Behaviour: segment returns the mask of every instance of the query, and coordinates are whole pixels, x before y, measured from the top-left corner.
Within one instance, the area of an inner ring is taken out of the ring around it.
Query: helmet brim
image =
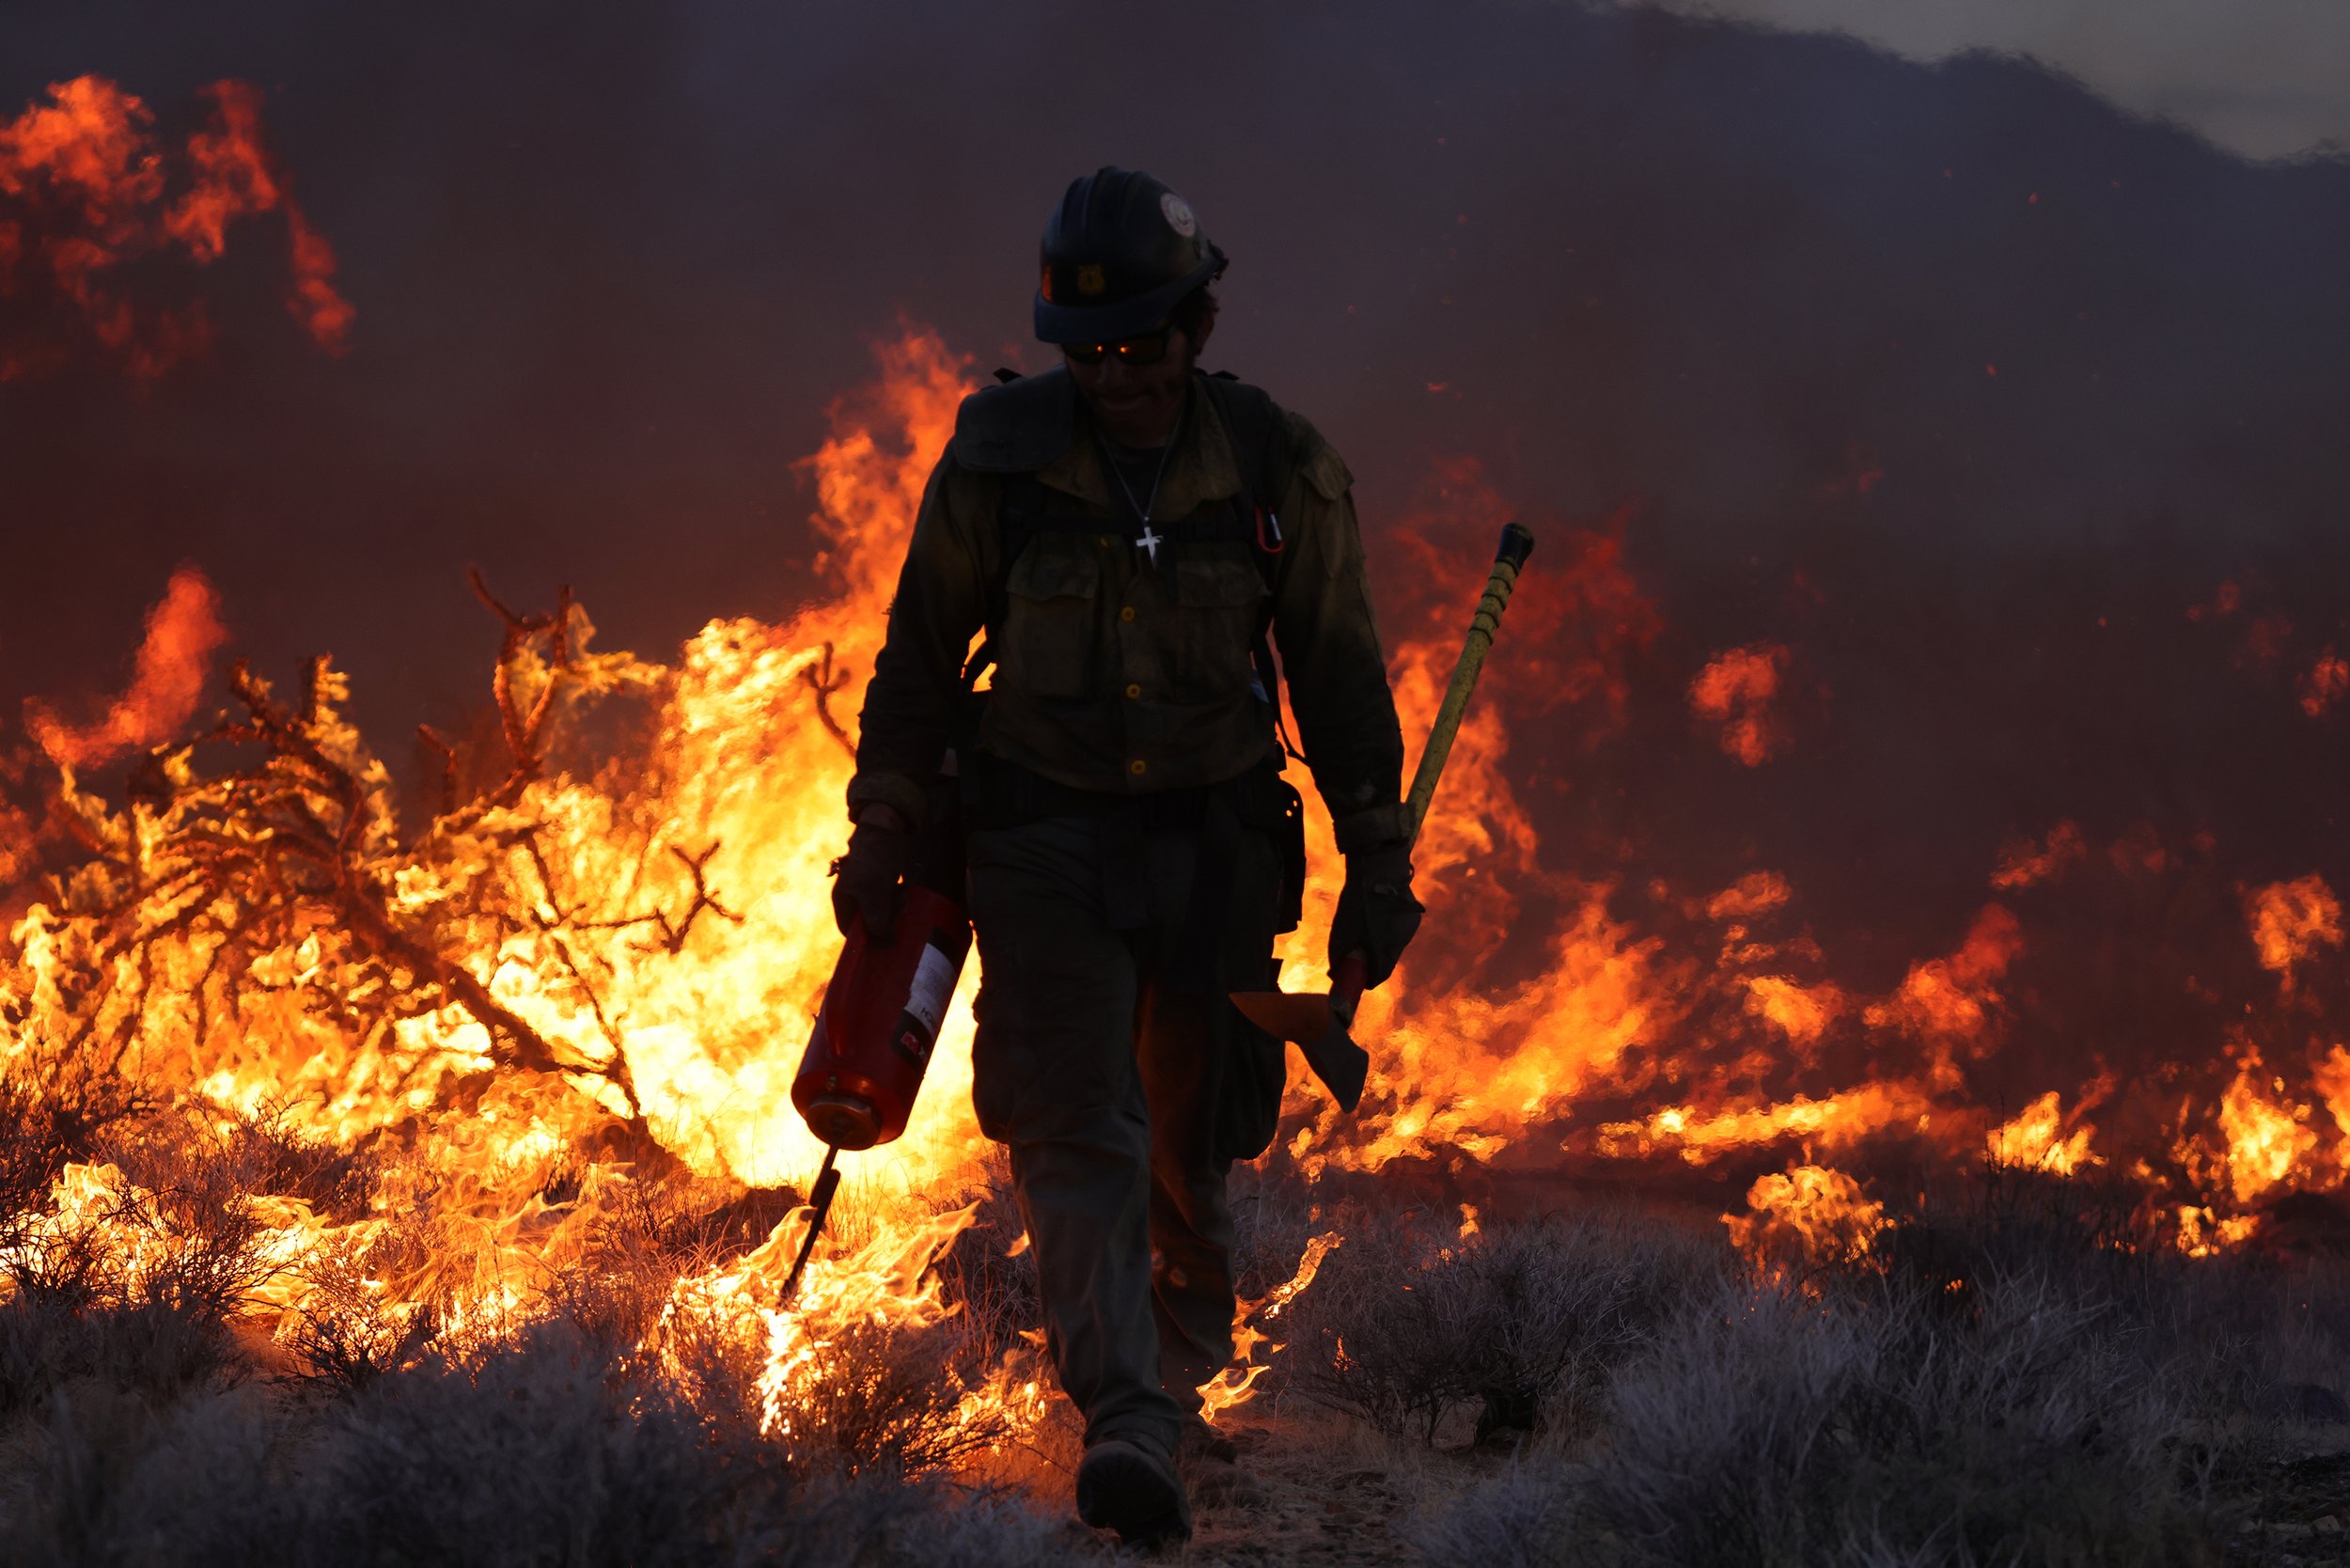
[[[1184,276],[1150,292],[1112,304],[1075,306],[1049,302],[1040,290],[1034,300],[1034,330],[1038,340],[1054,344],[1115,341],[1147,333],[1158,326],[1185,296],[1218,276],[1228,264],[1225,257],[1211,244],[1209,259]]]

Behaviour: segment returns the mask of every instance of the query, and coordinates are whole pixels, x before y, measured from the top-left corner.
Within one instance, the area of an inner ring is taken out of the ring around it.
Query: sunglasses
[[[1071,360],[1087,365],[1098,364],[1113,353],[1120,363],[1132,365],[1151,365],[1162,362],[1167,352],[1171,326],[1162,326],[1152,331],[1113,342],[1070,343],[1061,345],[1062,351]]]

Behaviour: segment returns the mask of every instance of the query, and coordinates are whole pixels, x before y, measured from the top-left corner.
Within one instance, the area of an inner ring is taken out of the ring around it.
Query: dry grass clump
[[[1052,1564],[1079,1560],[1057,1524],[997,1494],[974,1494],[885,1471],[798,1473],[751,1430],[697,1410],[670,1384],[555,1323],[478,1357],[440,1360],[384,1378],[355,1398],[316,1409],[274,1398],[256,1387],[157,1405],[118,1388],[69,1389],[0,1442],[0,1561],[185,1565],[195,1568],[423,1568],[427,1565],[782,1565]]]
[[[1597,1415],[1610,1372],[1641,1351],[1683,1299],[1716,1283],[1723,1266],[1720,1247],[1678,1226],[1658,1224],[1625,1213],[1551,1220],[1463,1237],[1430,1234],[1409,1224],[1353,1227],[1292,1310],[1287,1349],[1278,1362],[1282,1388],[1361,1419],[1390,1437],[1409,1434],[1432,1444],[1449,1415],[1474,1408],[1479,1440],[1501,1432],[1564,1432],[1587,1426]]]
[[[2145,1361],[2140,1335],[2108,1309],[2062,1295],[2037,1278],[1984,1282],[1972,1321],[1955,1320],[1918,1297],[1833,1304],[1766,1289],[1725,1295],[1686,1316],[1653,1356],[1616,1383],[1613,1443],[1589,1463],[1580,1490],[1586,1518],[1625,1563],[1785,1565],[1921,1561],[1950,1563],[2188,1563],[2206,1560],[2172,1451],[2185,1413],[2163,1370]]]
[[[1768,1265],[1694,1294],[1610,1368],[1598,1399],[1606,1419],[1579,1440],[1542,1443],[1411,1531],[1428,1561],[1634,1568],[1985,1568],[1997,1564],[2185,1566],[2217,1562],[2241,1515],[2275,1517],[2277,1460],[2293,1420],[2337,1403],[2324,1379],[2350,1364],[2350,1282],[2340,1268],[2247,1257],[2190,1261],[2156,1241],[2095,1185],[1998,1170],[1896,1221],[1867,1256],[1808,1270]]]

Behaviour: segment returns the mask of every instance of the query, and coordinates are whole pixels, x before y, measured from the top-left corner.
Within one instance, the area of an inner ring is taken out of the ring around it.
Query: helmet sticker
[[[1192,238],[1197,232],[1198,225],[1193,212],[1181,196],[1170,191],[1162,195],[1160,201],[1161,210],[1168,224],[1178,234],[1187,239]]]
[[[1081,294],[1091,295],[1102,293],[1106,287],[1106,283],[1104,268],[1097,264],[1087,264],[1079,266],[1076,281]]]

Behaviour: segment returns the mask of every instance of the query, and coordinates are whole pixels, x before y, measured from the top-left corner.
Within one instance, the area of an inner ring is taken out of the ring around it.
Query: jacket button
[[[1125,689],[1125,696],[1130,699],[1139,698],[1142,693],[1142,688],[1136,683],[1130,683]]]
[[[1132,776],[1140,776],[1147,773],[1147,762],[1139,758],[1129,761],[1129,771]]]
[[[1121,608],[1120,615],[1120,621],[1131,622],[1136,619],[1136,612],[1134,606],[1126,605]]]

